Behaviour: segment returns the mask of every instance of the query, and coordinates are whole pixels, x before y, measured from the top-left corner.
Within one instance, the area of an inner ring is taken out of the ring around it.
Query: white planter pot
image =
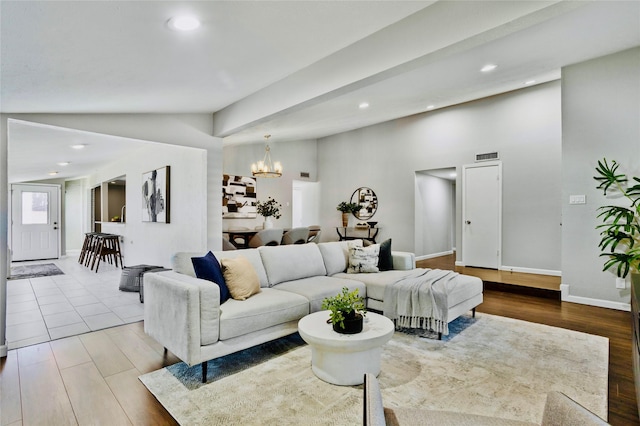
[[[266,229],[272,229],[274,225],[273,222],[273,220],[271,216],[267,216],[264,221],[263,228]]]

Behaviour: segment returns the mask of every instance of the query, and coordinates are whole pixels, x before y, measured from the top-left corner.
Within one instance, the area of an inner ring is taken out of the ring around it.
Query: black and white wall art
[[[257,200],[257,182],[255,178],[251,177],[228,175],[223,175],[223,191],[222,195],[223,209],[223,219],[234,218],[257,218],[256,204]]]
[[[147,222],[170,223],[170,165],[160,168],[142,174],[142,221]]]

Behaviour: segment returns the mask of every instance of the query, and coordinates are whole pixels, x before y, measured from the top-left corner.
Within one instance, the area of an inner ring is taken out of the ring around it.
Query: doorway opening
[[[456,186],[457,172],[455,166],[436,169],[424,170],[415,172],[415,228],[416,232],[415,247],[416,260],[420,260],[449,255],[455,252],[456,240]]]

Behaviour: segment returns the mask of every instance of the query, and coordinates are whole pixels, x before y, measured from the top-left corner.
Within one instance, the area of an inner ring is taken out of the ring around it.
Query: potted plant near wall
[[[355,334],[361,332],[363,328],[363,319],[366,314],[365,304],[363,298],[359,296],[359,290],[356,289],[350,292],[347,287],[343,287],[342,292],[333,297],[324,298],[321,309],[330,311],[330,317],[328,321],[333,324],[333,330],[339,333],[346,334]]]
[[[265,218],[263,228],[268,229],[273,228],[273,223],[272,218],[279,219],[281,216],[280,212],[281,204],[271,197],[269,197],[267,201],[263,202],[257,201],[256,207],[257,213]]]
[[[361,209],[360,205],[356,203],[352,203],[343,201],[338,204],[337,210],[342,212],[342,219],[343,227],[347,228],[348,224],[349,214],[355,213]]]
[[[608,205],[599,207],[599,217],[604,222],[596,228],[600,230],[601,240],[598,247],[603,251],[600,255],[607,258],[603,270],[615,270],[618,277],[625,278],[631,272],[636,283],[640,276],[640,178],[632,177],[630,181],[626,174],[618,172],[619,165],[616,161],[612,161],[611,166],[604,158],[595,169],[598,175],[593,178],[599,182],[597,188],[603,190],[604,195],[613,194],[620,196],[628,201],[628,205]]]

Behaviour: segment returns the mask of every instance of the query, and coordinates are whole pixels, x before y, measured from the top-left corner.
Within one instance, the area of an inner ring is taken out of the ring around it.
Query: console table
[[[336,231],[341,241],[358,239],[362,239],[370,241],[376,243],[375,239],[377,236],[380,228],[376,227],[363,228],[349,227],[336,227]]]

